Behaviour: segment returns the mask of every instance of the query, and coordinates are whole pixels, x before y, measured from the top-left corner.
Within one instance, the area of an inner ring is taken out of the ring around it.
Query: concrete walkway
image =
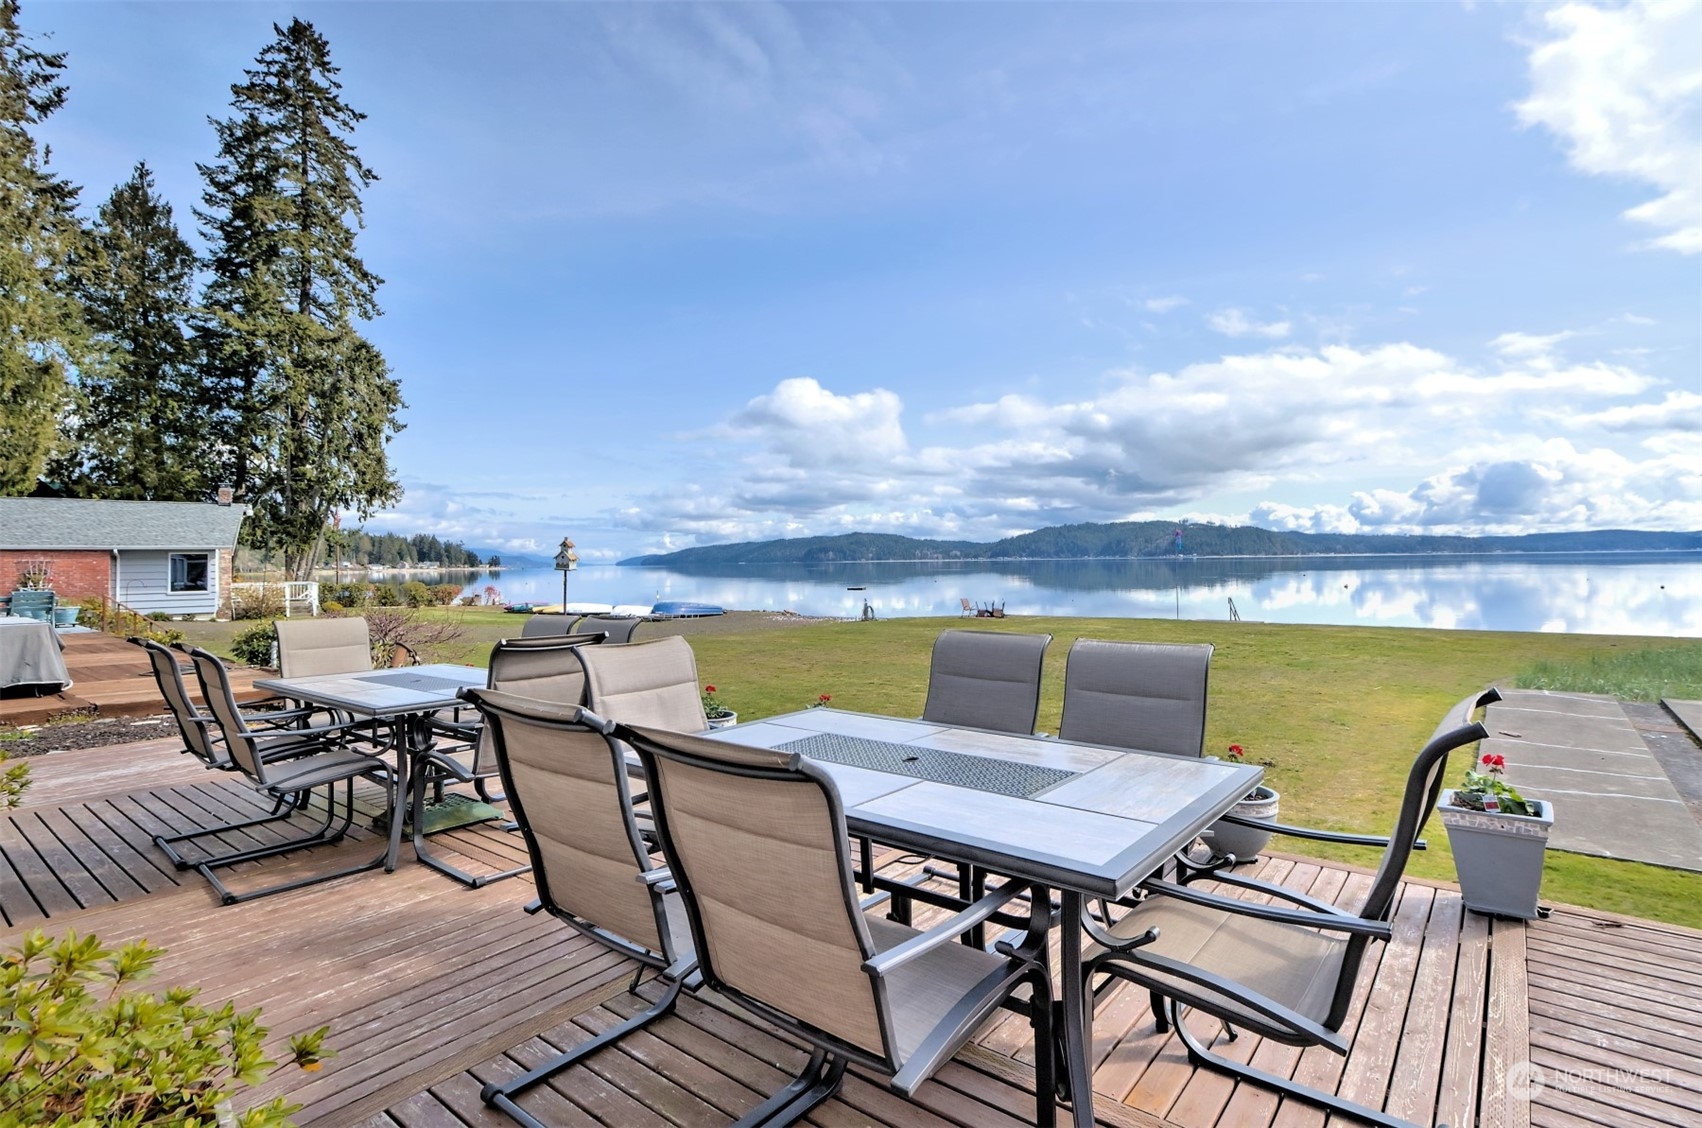
[[[1698,741],[1702,743],[1702,701],[1684,701],[1665,699],[1662,703]]]
[[[1702,872],[1702,827],[1619,701],[1607,696],[1504,690],[1504,700],[1489,708],[1485,724],[1491,734],[1482,751],[1506,756],[1508,778],[1523,794],[1553,802],[1555,823],[1549,842],[1551,848]]]

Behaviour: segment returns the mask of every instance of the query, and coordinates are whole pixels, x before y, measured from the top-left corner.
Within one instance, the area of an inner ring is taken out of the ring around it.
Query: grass
[[[1052,633],[1038,728],[1056,732],[1060,716],[1066,652],[1074,638],[1215,644],[1206,745],[1209,755],[1239,742],[1250,760],[1266,766],[1266,782],[1281,793],[1283,821],[1383,835],[1392,827],[1412,758],[1453,703],[1492,684],[1510,685],[1538,667],[1691,669],[1702,649],[1695,641],[1603,636],[1127,619],[1027,617],[975,622],[976,628]],[[719,697],[745,721],[804,708],[826,692],[836,708],[913,717],[923,708],[932,642],[941,629],[965,624],[950,618],[776,624],[762,615],[641,627],[639,638],[667,629],[690,637],[703,681],[716,684]],[[1545,867],[1544,899],[1702,928],[1702,875],[1629,862],[1550,851]],[[426,655],[427,660],[482,660],[495,638],[517,633],[515,617],[482,608],[431,612],[460,621],[467,635],[461,652]],[[1434,819],[1427,831],[1430,849],[1413,855],[1408,873],[1452,882],[1455,873],[1445,833]],[[1290,852],[1375,866],[1376,851],[1293,840],[1281,844]],[[181,624],[199,634],[227,631],[231,624]],[[1449,778],[1462,777],[1468,760],[1456,753]]]
[[[1574,660],[1540,659],[1518,675],[1517,684],[1522,688],[1611,695],[1636,701],[1657,701],[1663,698],[1686,700],[1702,698],[1702,642],[1685,645],[1641,648],[1604,653],[1592,652]]]

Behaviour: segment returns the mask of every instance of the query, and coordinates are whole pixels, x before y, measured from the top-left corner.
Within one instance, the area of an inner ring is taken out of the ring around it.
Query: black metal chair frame
[[[1328,1015],[1318,1023],[1211,971],[1142,950],[1160,938],[1156,928],[1126,939],[1113,935],[1085,910],[1080,924],[1102,949],[1083,963],[1084,986],[1091,988],[1096,974],[1110,976],[1092,993],[1096,1004],[1117,978],[1148,988],[1158,1034],[1175,1028],[1192,1062],[1264,1086],[1315,1106],[1386,1128],[1413,1128],[1408,1122],[1341,1097],[1211,1052],[1182,1021],[1189,1007],[1215,1015],[1233,1039],[1237,1023],[1275,1041],[1298,1046],[1319,1045],[1345,1057],[1350,1046],[1339,1030],[1350,1008],[1356,981],[1369,942],[1391,939],[1390,919],[1406,860],[1442,789],[1449,753],[1488,736],[1482,723],[1469,720],[1474,711],[1501,699],[1494,688],[1456,704],[1412,763],[1397,822],[1382,865],[1358,914],[1282,886],[1238,875],[1215,866],[1196,868],[1183,863],[1177,881],[1149,880],[1140,887],[1146,896],[1175,898],[1233,914],[1348,936]],[[1180,999],[1139,974],[1143,965],[1164,976],[1199,986],[1202,994]],[[1194,888],[1193,881],[1217,882],[1265,895],[1274,903],[1262,903],[1221,896]],[[1211,1004],[1208,993],[1233,1000],[1258,1018],[1219,1013]]]
[[[396,810],[395,774],[381,759],[355,751],[346,726],[294,730],[288,734],[289,745],[275,745],[263,754],[259,736],[249,729],[237,707],[225,667],[215,655],[198,648],[188,648],[204,697],[212,713],[211,723],[219,728],[234,765],[262,795],[305,809],[307,796],[323,786],[325,808],[316,828],[283,841],[194,860],[184,858],[172,845],[242,829],[238,826],[221,826],[155,840],[179,870],[194,868],[209,882],[225,906],[362,872],[384,865],[388,871],[394,868],[387,849],[372,860],[324,873],[237,894],[224,885],[215,870],[342,839],[351,827],[356,812],[352,782],[357,777],[373,778],[385,787],[388,810]],[[275,754],[285,749],[303,766],[316,756],[341,749],[355,756],[318,773],[296,771],[286,782],[274,783],[266,779],[267,766],[281,759]],[[277,821],[277,815],[243,826]],[[341,804],[336,784],[343,783]]]

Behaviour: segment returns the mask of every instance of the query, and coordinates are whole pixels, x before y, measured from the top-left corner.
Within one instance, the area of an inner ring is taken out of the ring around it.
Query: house
[[[25,576],[47,574],[46,582],[64,603],[102,596],[144,614],[163,612],[175,617],[228,618],[234,548],[247,508],[228,503],[203,503],[0,497],[0,591],[11,591]]]

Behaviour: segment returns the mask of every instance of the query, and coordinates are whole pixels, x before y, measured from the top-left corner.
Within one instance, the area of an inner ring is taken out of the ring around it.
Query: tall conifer
[[[174,223],[172,208],[156,192],[151,172],[144,161],[99,209],[78,274],[77,289],[89,329],[104,346],[105,363],[83,370],[77,382],[78,402],[68,427],[69,451],[54,464],[51,478],[71,492],[86,496],[140,500],[199,500],[210,496],[222,468],[221,441],[197,372],[192,364],[186,332],[196,258]]]
[[[60,80],[65,56],[35,51],[17,25],[17,0],[0,0],[0,335],[0,495],[29,493],[57,442],[58,421],[68,398],[69,374],[88,359],[88,340],[77,305],[70,295],[71,260],[82,234],[75,215],[77,188],[47,170],[48,154],[38,148],[30,130],[63,105],[67,90]]]
[[[349,136],[364,117],[343,102],[327,42],[306,22],[295,18],[257,57],[244,82],[233,85],[232,116],[211,121],[220,143],[217,162],[198,166],[207,185],[198,215],[211,252],[202,336],[208,350],[207,377],[231,412],[229,480],[255,511],[245,535],[256,547],[282,550],[289,575],[305,579],[316,555],[317,543],[333,510],[352,509],[364,516],[401,496],[385,450],[390,435],[400,429],[401,392],[380,352],[356,331],[355,322],[379,315],[374,293],[381,282],[355,254],[356,229],[363,226],[360,191],[378,178],[357,156]]]

